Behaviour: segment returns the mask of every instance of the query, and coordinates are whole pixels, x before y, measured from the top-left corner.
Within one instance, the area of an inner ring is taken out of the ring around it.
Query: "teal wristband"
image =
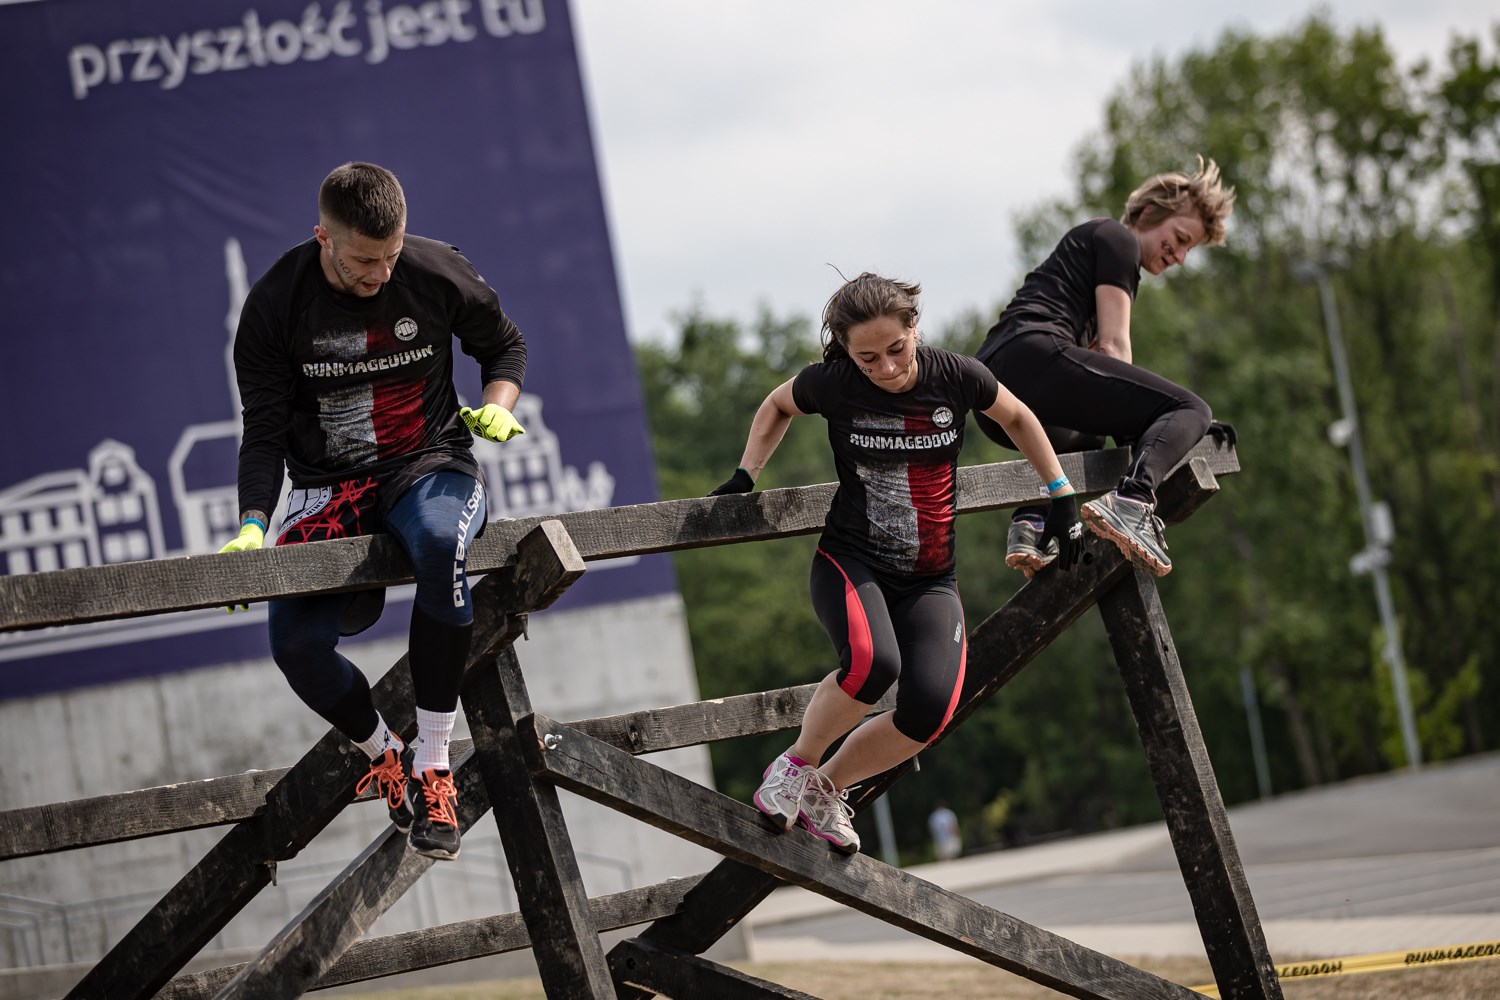
[[[242,527],[253,523],[260,529],[263,534],[267,531],[267,525],[256,518],[250,517],[243,520]]]
[[[1050,494],[1065,486],[1070,485],[1068,477],[1063,475],[1047,485],[1046,490]]]

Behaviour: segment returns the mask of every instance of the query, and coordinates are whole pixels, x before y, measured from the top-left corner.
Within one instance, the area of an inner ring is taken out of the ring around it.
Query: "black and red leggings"
[[[842,691],[865,704],[876,704],[894,682],[900,679],[893,722],[898,731],[916,742],[929,743],[939,735],[956,707],[964,677],[967,643],[962,606],[953,575],[912,580],[877,573],[851,557],[830,555],[820,548],[814,557],[809,581],[813,608],[833,644],[841,662],[837,680]]]

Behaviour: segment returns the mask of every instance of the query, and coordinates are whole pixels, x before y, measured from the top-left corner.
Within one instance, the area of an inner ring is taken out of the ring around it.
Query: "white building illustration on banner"
[[[168,458],[170,497],[180,531],[181,547],[167,549],[156,482],[138,463],[130,445],[106,438],[88,452],[86,467],[51,471],[0,489],[0,572],[10,575],[155,558],[214,552],[239,531],[237,486],[233,479],[222,481],[222,469],[236,469],[241,426],[237,418],[185,426]],[[489,489],[490,518],[519,517],[605,507],[612,501],[615,481],[603,462],[591,462],[585,474],[563,463],[560,440],[544,423],[542,397],[523,392],[514,413],[527,432],[503,445],[475,438],[473,450]],[[224,245],[230,306],[225,319],[229,334],[224,356],[230,399],[236,414],[241,407],[233,372],[233,340],[241,307],[248,292],[245,265],[239,242],[231,237]],[[22,635],[0,636],[0,660],[4,649]],[[597,568],[624,564],[634,559],[598,563]],[[25,644],[38,652],[35,633]],[[110,622],[92,630],[109,631]],[[279,525],[280,507],[272,519]]]

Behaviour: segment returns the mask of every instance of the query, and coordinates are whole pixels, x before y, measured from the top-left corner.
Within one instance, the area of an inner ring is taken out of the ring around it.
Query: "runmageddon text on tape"
[[[1500,940],[1441,947],[1390,952],[1296,963],[1277,966],[1276,970],[1279,980],[1303,979],[1356,973],[1373,972],[1426,967],[1440,964],[1500,958]],[[1196,991],[1210,997],[1219,998],[1218,988],[1215,984],[1191,987]]]

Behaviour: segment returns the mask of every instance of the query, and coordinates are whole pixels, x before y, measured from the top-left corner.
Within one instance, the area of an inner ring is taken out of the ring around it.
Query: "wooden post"
[[[466,680],[462,698],[481,772],[495,807],[495,818],[523,917],[532,941],[540,977],[548,995],[579,1000],[614,1000],[615,991],[588,902],[555,787],[534,781],[527,764],[529,757],[517,724],[531,714],[529,698],[513,648],[499,654],[494,666],[475,670]]]
[[[1182,670],[1153,579],[1138,569],[1108,592],[1100,601],[1100,609],[1128,694],[1177,857],[1221,994],[1227,1000],[1280,1000],[1282,993],[1236,848]]]

